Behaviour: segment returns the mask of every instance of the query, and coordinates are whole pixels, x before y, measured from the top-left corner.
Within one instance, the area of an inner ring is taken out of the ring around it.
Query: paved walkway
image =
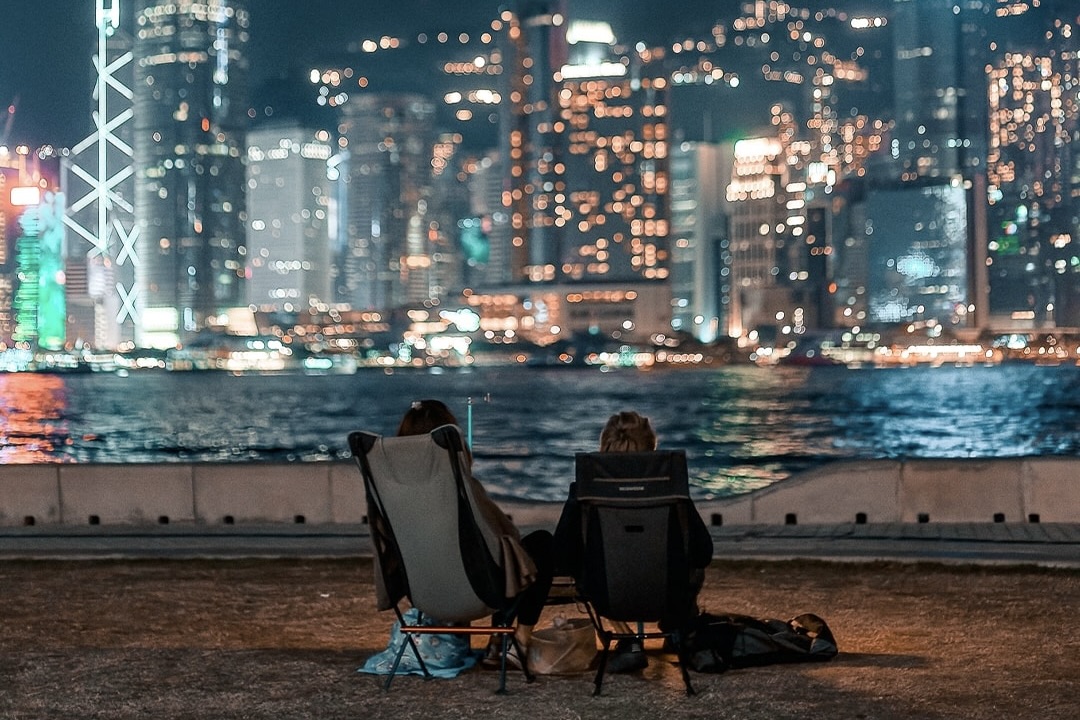
[[[716,558],[773,560],[802,559],[837,561],[921,561],[966,564],[1011,564],[1080,569],[1080,524],[1023,523],[942,523],[908,524],[713,526]],[[0,528],[0,560],[28,559],[189,558],[370,557],[370,541],[366,525],[274,525],[217,527],[169,525],[141,527],[115,526],[80,527],[46,526]],[[534,528],[524,525],[523,532]]]

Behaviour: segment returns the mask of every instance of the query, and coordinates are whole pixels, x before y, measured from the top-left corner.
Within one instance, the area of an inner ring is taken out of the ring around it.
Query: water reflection
[[[590,370],[488,369],[432,375],[423,372],[361,373],[354,376],[236,376],[208,373],[152,373],[124,378],[106,374],[0,376],[0,462],[204,462],[346,460],[346,435],[355,428],[391,434],[411,400],[429,397],[445,399],[464,422],[468,398],[491,398],[474,405],[474,453],[477,471],[494,495],[560,501],[572,477],[575,452],[594,450],[608,415],[632,408],[650,417],[664,447],[686,449],[695,492],[706,497],[745,492],[836,459],[1074,455],[1080,450],[1080,367],[1000,366],[996,367],[881,369],[732,367],[709,370],[598,373]]]
[[[0,463],[30,463],[63,461],[63,447],[71,444],[65,412],[67,405],[66,389],[62,378],[48,374],[15,373],[0,375]]]

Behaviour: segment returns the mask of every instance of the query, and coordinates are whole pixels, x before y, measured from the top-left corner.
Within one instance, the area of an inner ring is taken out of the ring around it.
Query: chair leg
[[[676,633],[671,636],[675,648],[681,673],[686,690],[687,696],[694,696],[696,693],[692,685],[688,670],[689,664],[689,658],[686,653],[682,640],[685,635],[681,633]]]
[[[601,689],[606,666],[611,648],[612,637],[605,633],[600,638],[603,644],[603,649],[602,649],[597,671],[594,680],[594,689],[593,696],[599,696],[601,693]]]
[[[533,683],[536,679],[530,670],[528,664],[528,658],[525,650],[518,641],[515,634],[510,634],[511,643],[516,650],[521,663],[521,668],[527,683]]]
[[[499,685],[496,694],[506,694],[506,676],[507,654],[509,645],[508,638],[508,634],[503,633],[501,638],[500,665]]]
[[[406,643],[403,641],[395,657],[394,662],[383,686],[384,691],[388,691],[398,668],[402,657],[406,648]],[[404,636],[411,640],[410,636]]]
[[[396,656],[390,672],[384,685],[384,690],[388,691],[404,654],[406,646],[410,647],[423,673],[425,680],[429,680],[433,677],[430,673],[417,647],[412,633],[409,633],[403,616],[398,607],[393,608],[398,618],[399,627],[405,640],[400,647]],[[422,623],[423,617],[422,613],[418,615],[418,623]]]

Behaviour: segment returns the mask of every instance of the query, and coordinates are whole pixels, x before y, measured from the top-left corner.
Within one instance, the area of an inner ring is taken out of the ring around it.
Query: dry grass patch
[[[541,678],[532,686],[511,675],[509,696],[494,696],[495,674],[472,670],[453,680],[398,679],[387,694],[375,678],[354,672],[365,658],[385,646],[391,617],[375,612],[370,561],[236,561],[0,562],[0,718],[312,718],[325,719],[369,717],[424,718],[724,718],[1074,718],[1080,715],[1074,684],[1080,673],[1080,658],[1067,630],[1080,592],[1080,572],[890,564],[718,563],[711,568],[702,602],[708,610],[784,618],[811,611],[825,617],[837,638],[841,655],[830,663],[768,667],[692,676],[699,695],[687,699],[670,657],[655,655],[644,674],[608,678],[602,698],[591,697],[591,677]]]

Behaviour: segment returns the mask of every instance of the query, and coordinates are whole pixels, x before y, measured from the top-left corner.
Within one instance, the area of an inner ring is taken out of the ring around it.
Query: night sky
[[[72,145],[90,133],[94,74],[90,58],[96,49],[95,0],[3,0],[0,16],[0,110],[19,100],[8,143]],[[403,35],[444,30],[448,32],[479,31],[495,16],[506,0],[474,0],[466,3],[443,0],[253,0],[250,4],[252,15],[252,99],[258,104],[260,89],[266,81],[287,73],[289,69],[345,46],[351,41],[384,34]],[[622,41],[663,42],[694,29],[702,35],[718,15],[732,16],[739,3],[735,0],[681,0],[675,5],[647,0],[571,0],[570,16],[608,20]],[[124,11],[134,7],[134,0],[121,0]],[[7,118],[0,114],[0,134]]]

